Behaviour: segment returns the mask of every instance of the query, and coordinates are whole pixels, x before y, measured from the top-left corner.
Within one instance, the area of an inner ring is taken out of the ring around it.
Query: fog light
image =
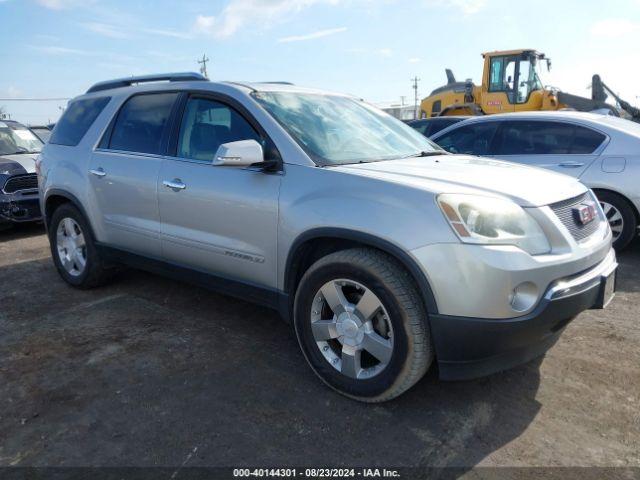
[[[531,282],[524,282],[515,287],[510,297],[510,303],[514,311],[523,312],[529,310],[535,305],[538,299],[538,288]]]

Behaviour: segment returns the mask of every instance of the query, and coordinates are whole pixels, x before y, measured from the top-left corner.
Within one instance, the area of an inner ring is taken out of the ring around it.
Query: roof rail
[[[151,82],[166,81],[172,82],[185,81],[208,81],[208,79],[199,73],[189,72],[182,72],[178,73],[156,74],[129,77],[99,82],[90,87],[86,93],[90,93],[117,88],[127,87],[135,84]]]

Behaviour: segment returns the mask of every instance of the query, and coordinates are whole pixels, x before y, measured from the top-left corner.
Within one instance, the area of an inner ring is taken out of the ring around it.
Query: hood
[[[585,192],[586,188],[575,178],[546,170],[502,161],[477,157],[457,155],[442,155],[431,157],[423,157],[330,167],[343,172],[371,177],[381,180],[404,184],[436,193],[494,194],[508,197],[523,207],[533,207],[546,205],[577,196]]]
[[[16,154],[12,155],[6,155],[0,156],[0,174],[13,175],[31,173],[35,173],[35,161],[38,155],[39,154]]]

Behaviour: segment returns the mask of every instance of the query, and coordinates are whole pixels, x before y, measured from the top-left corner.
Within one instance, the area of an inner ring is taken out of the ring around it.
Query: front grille
[[[587,202],[595,202],[588,192],[586,192],[579,196],[550,205],[550,207],[562,223],[568,230],[576,241],[581,241],[587,238],[597,230],[601,219],[598,217],[592,221],[585,225],[578,221],[574,212],[573,208]]]
[[[33,174],[29,174],[16,176],[9,178],[6,182],[3,188],[3,191],[8,194],[17,192],[23,190],[31,190],[38,189],[37,176],[34,172]]]

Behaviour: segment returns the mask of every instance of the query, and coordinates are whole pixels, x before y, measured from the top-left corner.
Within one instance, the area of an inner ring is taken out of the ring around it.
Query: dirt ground
[[[570,324],[557,344],[543,358],[513,370],[475,381],[448,383],[438,381],[433,371],[399,399],[380,405],[365,405],[343,398],[324,386],[307,367],[289,326],[272,311],[149,274],[130,270],[107,288],[80,292],[65,285],[54,271],[46,239],[40,227],[25,227],[0,235],[0,466],[176,466],[308,465],[425,466],[640,466],[640,241],[620,257],[619,293],[606,311],[586,311]]]

